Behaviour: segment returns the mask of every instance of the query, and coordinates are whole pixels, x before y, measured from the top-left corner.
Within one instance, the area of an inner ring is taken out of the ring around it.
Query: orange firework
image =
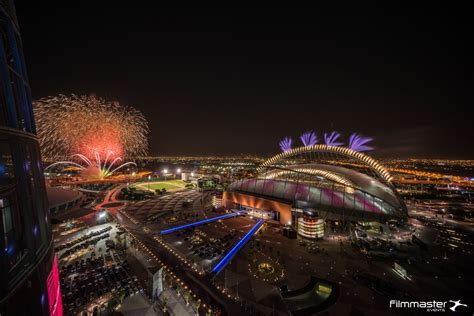
[[[40,143],[43,159],[47,161],[56,161],[72,163],[76,165],[86,164],[85,168],[93,166],[101,171],[106,177],[122,159],[133,159],[146,153],[148,145],[147,139],[148,129],[147,121],[140,112],[129,106],[123,106],[115,102],[110,102],[95,96],[58,95],[54,97],[47,97],[35,102],[33,108],[36,121],[38,138]],[[70,159],[74,157],[74,161],[63,161]]]

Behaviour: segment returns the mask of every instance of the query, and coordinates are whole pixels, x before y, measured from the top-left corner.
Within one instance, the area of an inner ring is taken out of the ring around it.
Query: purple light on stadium
[[[281,150],[284,152],[291,150],[292,146],[292,139],[288,137],[286,137],[279,143]]]
[[[324,134],[324,141],[326,145],[331,146],[340,146],[344,144],[341,142],[337,142],[337,140],[340,136],[340,134],[335,131],[334,130],[331,134],[325,133]]]
[[[300,138],[304,146],[311,146],[317,144],[318,139],[317,138],[316,134],[312,131],[307,131],[300,136]]]
[[[350,136],[349,143],[349,148],[356,151],[360,151],[358,152],[373,150],[374,148],[366,145],[367,143],[372,141],[373,139],[371,138],[363,137],[355,133],[354,133]]]

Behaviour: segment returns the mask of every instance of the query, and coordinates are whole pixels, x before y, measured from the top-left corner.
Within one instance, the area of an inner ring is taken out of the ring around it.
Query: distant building
[[[191,177],[191,173],[184,172],[182,173],[181,174],[181,180],[186,181],[190,181]]]
[[[62,315],[62,307],[56,259],[53,252],[52,237],[39,150],[32,111],[31,99],[18,26],[12,1],[0,0],[0,170],[0,315]]]
[[[221,208],[223,205],[222,194],[217,194],[212,196],[212,206],[217,209],[217,208]]]
[[[49,213],[54,217],[61,214],[69,212],[68,211],[76,209],[80,207],[85,198],[84,194],[79,191],[65,188],[57,187],[53,187],[47,186],[46,189],[49,205],[48,203]]]

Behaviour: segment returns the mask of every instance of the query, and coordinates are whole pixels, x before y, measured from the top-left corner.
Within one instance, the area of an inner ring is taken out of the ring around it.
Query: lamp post
[[[150,190],[150,186],[151,176],[150,174],[148,177],[148,190]]]
[[[168,171],[169,170],[165,169],[163,171],[165,178],[165,182],[167,179],[167,175]]]

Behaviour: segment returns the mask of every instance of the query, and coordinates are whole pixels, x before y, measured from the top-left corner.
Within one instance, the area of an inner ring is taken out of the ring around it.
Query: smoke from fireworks
[[[110,102],[95,96],[60,95],[53,97],[47,97],[35,102],[33,109],[36,122],[38,138],[41,146],[43,160],[50,161],[64,160],[73,157],[78,161],[85,164],[89,167],[94,165],[103,171],[110,170],[113,165],[126,158],[130,159],[146,154],[148,145],[147,138],[148,128],[146,120],[140,112],[128,106],[122,106],[115,102]]]

